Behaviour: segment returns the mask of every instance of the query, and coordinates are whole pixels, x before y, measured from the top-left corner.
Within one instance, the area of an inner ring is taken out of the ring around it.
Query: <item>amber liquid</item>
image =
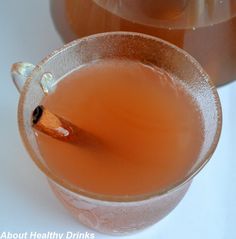
[[[41,103],[53,112],[63,117],[79,127],[89,132],[103,142],[100,148],[77,146],[57,140],[49,136],[39,133],[37,139],[40,150],[48,166],[52,172],[64,180],[89,191],[109,195],[131,195],[154,192],[163,190],[182,179],[191,169],[198,157],[203,140],[203,128],[201,114],[195,102],[184,85],[178,80],[173,78],[161,69],[145,65],[139,62],[123,60],[101,60],[82,67],[66,76],[58,83],[54,92],[44,97]]]
[[[80,37],[100,32],[115,31],[129,31],[140,32],[156,36],[171,42],[184,49],[196,58],[208,73],[216,85],[221,85],[236,79],[236,1],[232,0],[213,1],[177,0],[144,0],[146,1],[138,0],[133,1],[125,0],[118,1],[114,0],[65,0],[68,20],[75,33]]]

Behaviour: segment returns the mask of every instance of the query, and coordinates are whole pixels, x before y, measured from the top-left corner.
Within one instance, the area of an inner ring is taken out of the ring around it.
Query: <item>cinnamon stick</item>
[[[74,125],[70,122],[66,120],[61,117],[54,114],[44,107],[45,106],[40,105],[35,108],[35,109],[32,114],[32,127],[37,130],[54,138],[62,141],[74,144],[80,146],[97,146],[101,143],[100,142],[96,137],[84,130]]]

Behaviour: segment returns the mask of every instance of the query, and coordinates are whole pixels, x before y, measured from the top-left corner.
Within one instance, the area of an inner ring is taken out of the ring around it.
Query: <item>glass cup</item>
[[[197,62],[186,52],[167,42],[157,38],[143,34],[124,32],[111,32],[94,35],[76,40],[66,45],[48,56],[35,66],[29,63],[20,62],[13,65],[11,73],[15,84],[20,93],[20,98],[18,110],[18,121],[20,133],[25,146],[31,157],[48,179],[50,186],[55,194],[65,207],[83,224],[102,233],[113,234],[123,234],[132,232],[143,229],[157,222],[173,210],[183,197],[187,191],[195,175],[201,170],[211,157],[215,149],[219,139],[221,128],[222,119],[220,101],[216,90],[208,76]],[[104,58],[125,58],[153,64],[176,76],[187,85],[192,95],[198,103],[203,116],[204,126],[204,142],[198,157],[194,165],[189,171],[187,175],[178,182],[168,187],[164,190],[149,194],[130,196],[111,196],[103,195],[81,189],[80,187],[66,182],[52,172],[45,162],[40,152],[35,138],[35,134],[31,126],[31,115],[33,110],[40,102],[44,95],[48,93],[53,85],[69,72],[81,65],[86,64],[92,61]]]

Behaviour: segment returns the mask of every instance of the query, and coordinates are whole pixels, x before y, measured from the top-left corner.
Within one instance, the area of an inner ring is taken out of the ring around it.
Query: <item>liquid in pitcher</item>
[[[196,58],[207,72],[216,85],[221,85],[236,79],[236,1],[232,0],[223,0],[219,1],[209,0],[200,1],[190,0],[137,0],[133,1],[127,0],[65,0],[65,6],[68,20],[73,30],[78,37],[86,36],[95,33],[111,31],[129,31],[145,33],[164,39],[182,48]]]

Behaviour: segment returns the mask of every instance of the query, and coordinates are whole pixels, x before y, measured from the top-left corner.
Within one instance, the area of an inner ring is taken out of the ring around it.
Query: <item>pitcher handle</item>
[[[13,64],[11,68],[11,73],[12,79],[19,93],[21,93],[23,87],[26,80],[30,75],[35,67],[36,66],[30,63],[24,62],[18,62],[14,64]]]

